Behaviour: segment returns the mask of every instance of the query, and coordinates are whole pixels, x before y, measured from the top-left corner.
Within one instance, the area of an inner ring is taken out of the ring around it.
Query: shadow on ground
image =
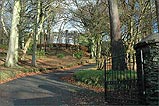
[[[93,91],[69,84],[68,83],[61,80],[60,78],[67,75],[71,74],[75,71],[88,68],[89,67],[93,67],[90,65],[86,65],[88,66],[83,66],[77,69],[65,71],[57,71],[57,72],[40,75],[38,75],[27,77],[17,79],[4,84],[0,84],[0,96],[1,100],[0,101],[7,101],[5,102],[0,102],[0,106],[101,106],[105,105],[104,100],[104,92],[103,94],[99,93],[97,93]]]

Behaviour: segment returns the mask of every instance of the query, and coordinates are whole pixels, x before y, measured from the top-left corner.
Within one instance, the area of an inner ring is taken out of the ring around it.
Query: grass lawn
[[[64,77],[63,79],[71,83],[82,87],[91,89],[97,92],[104,92],[104,72],[103,70],[87,69],[88,70],[83,70],[76,72],[71,76]],[[136,79],[137,75],[138,74],[134,71],[126,70],[128,71],[119,71],[121,72],[117,71],[110,70],[108,71],[107,71],[106,75],[107,81],[122,81],[127,80]],[[111,86],[110,84],[109,86]]]

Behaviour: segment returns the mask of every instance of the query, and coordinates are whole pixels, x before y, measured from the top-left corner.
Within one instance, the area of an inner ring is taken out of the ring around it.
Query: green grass
[[[37,68],[34,68],[30,69],[25,69],[20,72],[26,73],[29,73],[34,72],[35,73],[41,71]]]
[[[58,54],[57,53],[57,58],[60,58],[61,59],[65,57],[66,56],[62,53]]]
[[[107,81],[112,81],[123,80],[136,79],[137,78],[137,74],[136,71],[124,70],[126,71],[117,71],[109,70],[111,71],[107,71],[106,75]]]
[[[75,72],[73,76],[73,77],[76,81],[84,83],[89,85],[98,86],[102,86],[103,88],[104,84],[104,71],[102,70],[80,70],[82,71]],[[116,71],[110,70],[109,72],[108,70],[106,75],[107,81],[115,81],[124,80],[131,79],[135,79],[137,76],[135,71]]]
[[[38,50],[36,54],[37,54],[37,57],[41,58],[39,57],[44,57],[46,54],[44,50]]]
[[[15,76],[21,72],[19,71],[14,71],[8,70],[10,71],[0,71],[0,81],[4,81],[8,79],[14,78],[17,77]]]
[[[19,74],[24,73],[32,73],[33,71],[33,73],[37,72],[41,72],[41,70],[40,70],[37,68],[28,69],[24,68],[17,68],[14,70],[10,70],[0,71],[0,82],[3,81],[7,81],[9,79],[16,78]],[[44,68],[42,71],[45,71]]]
[[[79,51],[77,52],[76,52],[73,54],[75,58],[76,57],[77,59],[81,59],[83,56],[83,51]]]
[[[7,50],[8,49],[8,45],[2,45],[1,43],[0,48]]]

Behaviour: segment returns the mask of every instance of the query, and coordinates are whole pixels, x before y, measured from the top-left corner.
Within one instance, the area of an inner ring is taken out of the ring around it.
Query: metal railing
[[[127,104],[137,104],[139,103],[138,98],[138,91],[137,78],[136,63],[135,54],[125,54],[127,55],[123,55],[125,59],[126,66],[127,66],[125,70],[112,70],[112,58],[110,57],[105,58],[104,62],[105,78],[105,100],[110,104],[122,104],[120,105]],[[121,57],[114,57],[116,61],[117,60]]]

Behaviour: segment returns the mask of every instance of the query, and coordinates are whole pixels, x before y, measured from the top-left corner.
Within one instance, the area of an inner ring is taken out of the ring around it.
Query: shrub
[[[82,82],[90,85],[99,86],[104,86],[104,78],[103,74],[104,76],[104,71],[98,70],[99,71],[89,70],[84,70],[76,72],[75,73],[73,77],[76,81]]]
[[[25,73],[29,73],[31,72],[35,73],[41,71],[37,68],[33,68],[31,69],[25,69],[21,72]]]
[[[75,80],[76,81],[82,82],[86,84],[97,86],[103,86],[104,88],[104,71],[100,70],[96,71],[98,70],[80,70],[82,71],[75,72],[73,76],[73,77]],[[115,81],[124,80],[135,79],[137,77],[137,73],[134,71],[126,70],[128,71],[117,71],[109,70],[111,71],[107,71],[106,77],[108,81]]]
[[[60,53],[61,54],[57,54],[57,58],[64,58],[66,56],[64,54]]]
[[[40,56],[45,56],[45,51],[43,50],[38,50],[37,52],[37,56],[42,57]]]
[[[79,51],[75,53],[74,52],[74,56],[78,59],[81,59],[83,56],[83,51]]]

